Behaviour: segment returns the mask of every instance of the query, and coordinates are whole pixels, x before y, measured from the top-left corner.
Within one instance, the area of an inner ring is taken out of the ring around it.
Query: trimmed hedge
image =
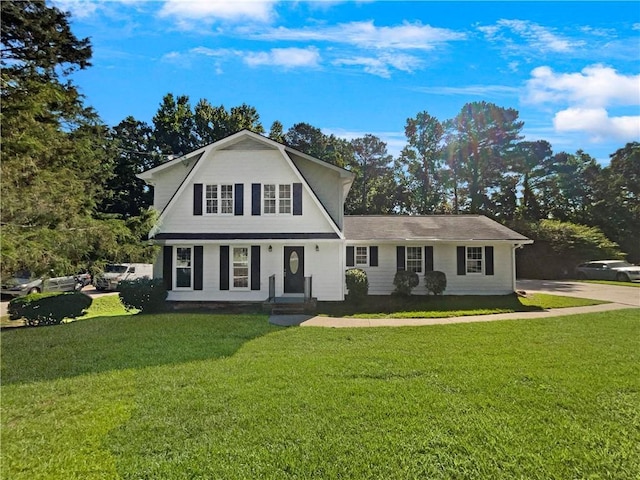
[[[447,284],[446,273],[439,271],[429,271],[424,274],[425,281],[425,285],[427,292],[431,292],[435,295],[440,295],[446,290]]]
[[[166,306],[165,302],[168,292],[163,279],[155,279],[142,278],[131,281],[121,281],[118,285],[119,296],[123,304],[127,310],[138,309],[140,312],[149,313],[159,312],[165,310]]]
[[[364,270],[356,268],[346,270],[345,275],[345,279],[348,292],[348,301],[357,303],[367,297],[369,285],[367,275]]]
[[[419,283],[419,278],[417,273],[405,270],[401,270],[396,272],[393,282],[395,289],[392,293],[392,295],[401,296],[405,297],[410,296],[412,291]]]
[[[8,311],[11,319],[16,320],[24,318],[28,326],[37,326],[56,325],[61,323],[64,318],[76,318],[83,315],[91,305],[92,299],[88,296],[79,292],[65,292],[63,293],[37,293],[15,298],[9,302]]]

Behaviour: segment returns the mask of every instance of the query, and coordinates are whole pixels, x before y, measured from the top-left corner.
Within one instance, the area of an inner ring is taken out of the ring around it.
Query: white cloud
[[[320,55],[318,49],[314,47],[309,47],[304,49],[300,48],[274,48],[267,52],[248,52],[244,54],[244,62],[249,66],[254,67],[263,65],[278,66],[286,68],[317,67],[320,60]]]
[[[235,22],[248,20],[260,22],[268,22],[272,20],[275,14],[274,7],[274,0],[242,0],[238,1],[220,0],[166,0],[158,14],[162,18],[174,18],[179,27],[185,29],[197,28],[202,23],[211,23],[219,20]]]
[[[248,35],[252,38],[263,40],[314,41],[349,44],[371,49],[385,49],[406,50],[410,49],[423,50],[430,50],[441,44],[451,41],[465,39],[465,34],[451,30],[423,25],[419,22],[413,23],[406,22],[398,26],[381,27],[375,26],[373,20],[364,22],[353,22],[334,26],[308,27],[297,29],[291,29],[284,27],[273,28],[261,33]]]
[[[501,19],[494,25],[477,27],[480,31],[484,33],[487,39],[491,41],[504,43],[512,52],[522,53],[523,47],[522,40],[528,48],[536,52],[545,53],[551,52],[556,53],[567,53],[572,51],[577,47],[583,46],[585,42],[581,40],[574,40],[559,35],[549,28],[540,25],[530,21]],[[509,37],[511,33],[516,39]]]
[[[612,138],[622,140],[640,139],[640,116],[628,116],[610,117],[607,111],[603,108],[570,108],[556,113],[553,120],[554,128],[559,132],[584,132],[588,133],[593,141],[601,141]]]
[[[440,95],[466,95],[486,97],[507,96],[512,96],[517,94],[520,90],[519,88],[502,85],[466,85],[468,86],[454,87],[447,86],[419,87],[415,90],[425,93]]]
[[[617,107],[634,107],[640,105],[640,75],[620,75],[615,69],[601,65],[591,65],[576,73],[557,73],[547,66],[535,68],[531,73],[532,77],[527,83],[527,92],[524,100],[530,103],[541,104],[551,104],[556,111],[553,120],[555,130],[559,132],[583,132],[588,134],[594,142],[609,139],[632,141],[640,138],[640,116],[613,115],[611,111]]]
[[[54,0],[53,5],[62,11],[71,13],[72,18],[82,19],[86,19],[96,14],[96,13],[103,5],[91,0]]]
[[[332,63],[337,66],[347,65],[348,66],[363,66],[365,72],[385,78],[391,77],[391,68],[402,71],[408,72],[412,72],[422,64],[421,60],[411,55],[400,54],[385,53],[376,57],[359,56],[335,59]]]
[[[532,77],[527,83],[527,100],[533,103],[556,102],[562,102],[566,104],[576,104],[584,106],[601,107],[612,105],[640,105],[640,75],[621,75],[613,68],[601,65],[592,65],[584,68],[581,72],[563,74],[554,72],[549,66],[536,67],[531,73]]]
[[[216,67],[217,74],[221,72],[221,63],[234,58],[241,58],[245,64],[251,67],[266,65],[282,67],[286,69],[297,68],[310,68],[317,67],[320,62],[320,55],[318,49],[314,47],[310,47],[305,49],[297,48],[275,48],[265,52],[256,52],[233,49],[216,49],[200,46],[191,49],[185,52],[171,52],[166,54],[161,58],[165,61],[181,65],[186,68],[190,66],[194,60],[200,57],[207,57],[211,58],[213,63]]]

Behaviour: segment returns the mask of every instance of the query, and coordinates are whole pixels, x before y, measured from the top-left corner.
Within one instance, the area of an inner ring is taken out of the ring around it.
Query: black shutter
[[[354,246],[347,246],[346,251],[346,265],[347,267],[351,267],[355,266]]]
[[[172,258],[173,252],[173,246],[164,246],[163,251],[163,278],[166,290],[172,290],[172,283],[173,262]]]
[[[370,247],[369,248],[369,265],[373,267],[376,266],[377,268],[378,264],[378,247],[376,246],[372,246]]]
[[[243,215],[244,194],[243,193],[243,184],[235,184],[234,189],[234,215],[239,216]]]
[[[293,215],[302,215],[302,183],[293,183]]]
[[[397,271],[405,270],[406,269],[405,264],[405,247],[403,246],[397,246]]]
[[[197,183],[193,185],[193,215],[203,215],[203,184]]]
[[[251,290],[260,290],[261,279],[260,278],[260,258],[261,246],[251,246]]]
[[[466,275],[466,247],[462,246],[457,246],[457,275]]]
[[[229,246],[220,246],[220,290],[229,290]]]
[[[261,184],[254,183],[252,186],[252,215],[261,215]]]
[[[494,275],[494,247],[490,246],[486,246],[485,249],[485,274],[488,275]]]
[[[429,245],[425,247],[424,248],[424,271],[427,272],[433,272],[433,247]]]
[[[194,290],[203,290],[203,246],[194,246]]]

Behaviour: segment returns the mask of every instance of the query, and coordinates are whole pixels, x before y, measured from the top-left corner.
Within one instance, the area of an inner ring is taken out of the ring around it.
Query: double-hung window
[[[176,247],[175,271],[176,275],[175,284],[176,288],[191,288],[192,284],[192,251],[191,247]]]
[[[264,214],[291,214],[292,208],[292,189],[290,184],[283,184],[279,185],[273,184],[265,184],[263,187],[263,210]]]
[[[220,186],[220,192],[221,214],[234,214],[233,185],[229,184]]]
[[[240,289],[249,288],[249,247],[233,247],[232,278],[233,276],[233,288],[238,288]]]
[[[285,184],[283,185],[279,185],[279,213],[284,214],[291,214],[291,184]]]
[[[422,247],[406,247],[406,269],[411,272],[422,273]]]
[[[355,265],[358,266],[367,266],[368,264],[368,247],[366,246],[356,246],[355,249]]]
[[[483,247],[467,247],[466,251],[467,255],[466,262],[466,271],[468,274],[481,273],[483,272]]]
[[[218,185],[206,185],[205,204],[205,210],[206,214],[218,214]]]
[[[233,208],[234,204],[233,197],[233,185],[229,184],[218,185],[214,184],[212,185],[206,185],[205,194],[205,214],[233,214]]]

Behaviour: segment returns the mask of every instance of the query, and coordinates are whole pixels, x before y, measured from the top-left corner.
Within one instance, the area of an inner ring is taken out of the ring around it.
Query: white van
[[[152,278],[153,274],[153,264],[131,263],[119,263],[117,264],[110,264],[106,265],[104,272],[95,276],[93,282],[96,289],[100,291],[109,290],[116,291],[119,281],[124,281],[135,280],[141,278]]]

